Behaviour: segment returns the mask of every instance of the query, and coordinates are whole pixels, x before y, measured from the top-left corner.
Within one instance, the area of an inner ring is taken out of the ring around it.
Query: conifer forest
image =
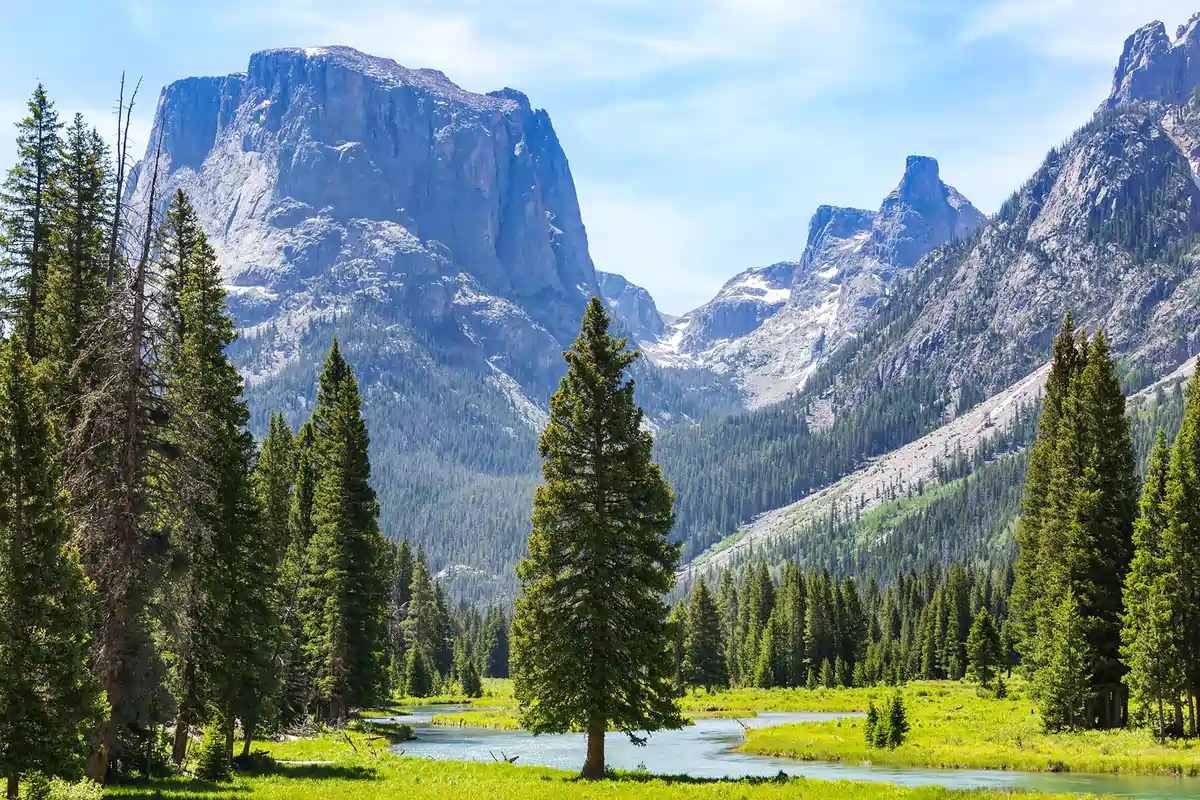
[[[434,69],[413,69],[341,45],[256,52],[246,73],[174,82],[160,95],[144,157],[130,149],[147,102],[140,82],[120,80],[112,121],[63,111],[40,82],[22,105],[0,190],[0,780],[6,800],[245,798],[832,798],[836,800],[1052,800],[1096,795],[1151,800],[1200,796],[1200,308],[1200,76],[1200,14],[1171,39],[1158,22],[1128,38],[1110,97],[989,217],[942,180],[935,159],[909,155],[900,184],[876,210],[820,205],[799,258],[736,274],[711,301],[679,317],[659,312],[648,291],[593,264],[570,170],[548,115],[515,88],[474,95]]]

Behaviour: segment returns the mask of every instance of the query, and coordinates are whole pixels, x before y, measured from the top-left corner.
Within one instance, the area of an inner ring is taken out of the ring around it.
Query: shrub
[[[203,743],[199,753],[196,771],[196,775],[203,780],[214,782],[228,781],[231,777],[231,765],[224,727],[219,720],[214,720],[205,727],[203,734]]]

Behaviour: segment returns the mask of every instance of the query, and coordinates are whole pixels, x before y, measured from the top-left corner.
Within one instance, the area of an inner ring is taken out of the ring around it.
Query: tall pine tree
[[[663,594],[672,587],[679,548],[666,538],[673,524],[673,494],[652,459],[653,440],[634,398],[634,383],[624,375],[639,355],[609,333],[610,320],[602,302],[594,297],[587,307],[579,337],[565,355],[569,368],[551,402],[550,421],[539,442],[545,483],[536,490],[529,553],[517,569],[522,586],[513,628],[513,679],[525,727],[536,733],[585,729],[588,749],[582,775],[590,779],[604,777],[604,735],[611,725],[637,741],[637,732],[680,727],[684,723],[675,702],[672,657]]]
[[[345,722],[351,709],[375,703],[384,687],[386,579],[383,540],[378,527],[378,504],[370,484],[369,437],[362,413],[358,384],[334,340],[320,376],[317,401],[313,416],[315,484],[312,509],[314,531],[307,550],[303,586],[305,648],[314,684],[318,717],[340,724]]]
[[[0,710],[0,777],[7,778],[7,798],[17,800],[20,777],[34,771],[47,776],[78,777],[91,744],[91,733],[105,712],[99,685],[88,670],[92,620],[90,614],[93,596],[74,549],[70,546],[65,504],[58,491],[55,464],[57,446],[45,399],[34,378],[32,364],[19,335],[0,343]]]
[[[0,285],[5,288],[3,315],[18,332],[35,362],[41,357],[44,337],[40,327],[46,289],[55,192],[59,172],[61,128],[56,111],[40,83],[27,103],[28,114],[17,125],[17,163],[9,172],[0,195]]]

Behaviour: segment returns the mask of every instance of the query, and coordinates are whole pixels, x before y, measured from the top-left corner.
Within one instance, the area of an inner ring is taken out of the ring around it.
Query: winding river
[[[644,747],[633,746],[624,735],[610,733],[605,743],[608,765],[619,770],[645,769],[654,774],[714,778],[733,778],[785,774],[820,779],[884,782],[907,786],[938,785],[950,788],[990,788],[1023,789],[1060,793],[1088,793],[1146,800],[1175,800],[1179,798],[1200,798],[1200,778],[1179,778],[1101,774],[1018,772],[986,770],[902,768],[820,762],[805,762],[743,754],[734,750],[742,740],[741,723],[728,719],[699,719],[687,729],[655,733]],[[584,755],[583,734],[533,736],[525,732],[483,729],[436,727],[429,724],[433,715],[469,710],[465,707],[442,706],[413,709],[412,714],[390,720],[412,726],[418,738],[396,746],[396,752],[439,760],[484,761],[516,757],[519,764],[578,770]],[[742,722],[753,727],[835,719],[854,715],[831,713],[761,713]]]

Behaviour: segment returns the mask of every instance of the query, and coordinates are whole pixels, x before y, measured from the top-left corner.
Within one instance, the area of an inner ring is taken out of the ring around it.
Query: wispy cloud
[[[995,38],[1011,41],[1044,55],[1067,60],[1101,64],[1113,62],[1121,44],[1128,35],[1143,24],[1156,20],[1163,21],[1171,33],[1198,10],[1195,0],[1138,0],[1134,2],[1098,2],[1094,0],[993,0],[965,26],[962,41],[969,43]]]

